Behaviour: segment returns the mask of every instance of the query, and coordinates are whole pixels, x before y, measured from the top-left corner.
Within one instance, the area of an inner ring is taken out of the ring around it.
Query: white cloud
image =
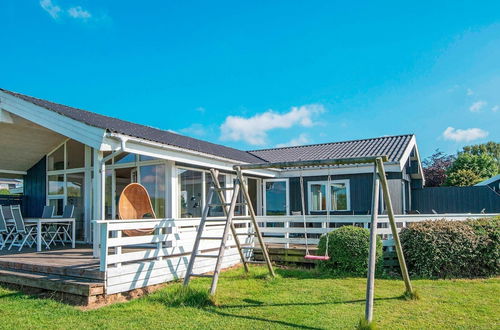
[[[470,111],[473,112],[480,112],[482,108],[484,108],[487,104],[487,102],[485,101],[479,100],[481,101],[474,102],[469,108]]]
[[[86,20],[92,17],[91,13],[89,11],[85,10],[80,6],[76,6],[76,7],[69,8],[67,11],[69,16],[73,18],[78,19]]]
[[[195,109],[197,112],[204,113],[205,113],[206,109],[203,107],[198,107]]]
[[[491,110],[494,112],[498,112],[500,110],[500,106],[498,105],[494,105],[496,106],[493,106]]]
[[[448,127],[443,133],[444,140],[449,140],[457,142],[467,142],[479,139],[484,138],[489,135],[489,132],[478,128],[460,129],[456,129],[452,127]]]
[[[206,130],[204,126],[200,124],[196,123],[195,123],[190,126],[186,128],[181,129],[180,131],[183,133],[190,135],[202,136],[206,134]]]
[[[294,126],[310,127],[314,125],[313,117],[326,111],[322,104],[313,104],[296,107],[292,107],[290,111],[282,114],[276,112],[271,109],[263,113],[257,114],[251,117],[247,118],[239,116],[228,116],[220,127],[221,131],[221,140],[241,141],[242,140],[252,145],[264,145],[267,143],[268,133],[271,130],[281,128],[290,128]]]
[[[52,0],[40,0],[40,5],[53,19],[57,19],[58,18],[61,11],[62,11],[61,8],[53,3],[52,4]]]
[[[296,146],[303,145],[311,142],[307,134],[303,133],[301,133],[298,137],[294,138],[289,141],[285,143],[278,144],[274,147],[278,148]]]
[[[466,92],[466,95],[469,96],[470,96],[474,95],[474,91],[472,89],[468,88]]]

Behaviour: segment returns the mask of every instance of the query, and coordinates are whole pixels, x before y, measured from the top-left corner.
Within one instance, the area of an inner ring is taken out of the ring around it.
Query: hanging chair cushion
[[[121,220],[136,219],[155,219],[156,216],[151,203],[150,197],[145,187],[137,183],[131,183],[125,187],[120,196],[119,203],[119,217]],[[127,236],[135,236],[148,235],[153,234],[154,228],[147,228],[149,229],[124,230],[123,234]]]
[[[329,260],[330,258],[329,256],[325,256],[309,255],[305,255],[305,257],[303,258],[310,260]]]

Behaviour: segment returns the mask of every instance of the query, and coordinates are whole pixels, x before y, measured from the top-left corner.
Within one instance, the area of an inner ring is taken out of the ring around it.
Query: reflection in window
[[[209,216],[223,216],[225,215],[222,206],[218,206],[216,207],[212,207],[209,212]],[[205,173],[206,181],[206,186],[207,202],[208,200],[208,195],[210,187],[212,187],[213,183],[212,176],[210,173]],[[214,194],[212,200],[212,204],[221,204],[221,203],[218,192],[214,190]],[[221,174],[220,174],[218,178],[221,187],[225,187],[226,185],[225,180],[226,182],[226,176]],[[224,190],[222,193],[225,194]]]
[[[64,170],[64,145],[58,148],[58,149],[48,156],[47,162],[48,170],[48,171],[59,170]]]
[[[59,198],[55,199],[49,199],[49,204],[50,206],[54,206],[54,215],[58,216],[62,216],[63,212],[64,203],[64,199],[62,198]]]
[[[203,172],[183,169],[178,169],[177,176],[178,174],[178,187],[179,205],[180,215],[182,218],[195,217],[201,217],[202,211],[202,199],[203,183],[202,185]]]
[[[64,176],[62,175],[50,175],[52,176],[48,176],[48,194],[51,195],[63,195],[64,193]]]
[[[115,164],[132,163],[136,161],[135,156],[135,154],[126,153],[122,153],[114,157],[114,162]]]
[[[142,166],[140,169],[140,180],[141,184],[145,187],[149,194],[153,208],[155,212],[157,218],[165,218],[165,195],[166,191],[165,186],[165,165],[150,165],[148,166]]]
[[[310,185],[311,203],[311,211],[325,211],[326,209],[326,186],[323,184],[312,184]]]
[[[113,170],[106,170],[105,185],[105,220],[109,220],[114,218],[112,211],[113,200],[112,199],[112,180]]]
[[[286,188],[287,186],[286,181],[269,181],[265,183],[266,215],[286,215],[287,204],[286,197]]]
[[[67,169],[82,168],[85,166],[85,149],[84,145],[78,142],[73,140],[69,140],[66,144],[67,162]]]
[[[347,202],[347,193],[346,184],[344,183],[332,183],[331,186],[331,210],[346,210],[348,209]]]
[[[76,234],[78,239],[83,239],[84,231],[84,172],[80,173],[75,173],[67,174],[66,178],[67,182],[66,184],[67,188],[67,204],[75,207],[74,211]]]

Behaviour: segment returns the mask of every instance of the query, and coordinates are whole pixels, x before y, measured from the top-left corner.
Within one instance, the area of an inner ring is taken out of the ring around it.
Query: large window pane
[[[141,184],[145,187],[148,192],[150,196],[153,208],[157,217],[160,218],[165,218],[165,195],[166,191],[165,186],[165,165],[151,165],[149,166],[142,166],[140,169],[140,180]]]
[[[326,186],[323,184],[310,184],[310,210],[313,211],[326,211],[326,200],[327,202],[326,193]]]
[[[59,170],[64,170],[64,145],[63,145],[55,151],[50,155],[48,157],[48,171]]]
[[[198,171],[179,169],[178,172],[178,191],[180,216],[184,218],[191,217],[201,217],[202,211],[202,172]]]
[[[85,149],[84,145],[78,142],[73,140],[69,140],[66,145],[67,159],[67,167],[68,169],[79,168],[83,168],[85,165]]]
[[[112,188],[113,184],[112,179],[113,170],[106,170],[105,185],[105,220],[109,220],[114,218],[112,211],[113,202],[112,193]]]
[[[221,205],[216,207],[212,207],[209,212],[209,216],[224,216],[224,211]],[[212,187],[213,183],[212,177],[210,173],[205,173],[206,183],[206,187],[207,201],[208,203],[208,195],[210,187]],[[220,197],[219,199],[219,195],[215,190],[214,193],[212,200],[212,204],[221,204]],[[221,187],[225,187],[226,185],[226,176],[221,174],[218,178]],[[222,193],[225,194],[224,190]]]
[[[59,198],[55,199],[49,199],[49,204],[50,206],[54,206],[54,215],[58,216],[62,216],[63,212],[64,203],[64,199],[62,198]]]
[[[84,173],[71,173],[66,176],[67,184],[67,204],[75,206],[74,215],[75,219],[76,237],[79,240],[83,239],[84,233]]]
[[[64,176],[62,175],[50,175],[52,176],[48,176],[48,194],[51,195],[63,195],[64,193]]]
[[[266,182],[265,186],[266,190],[265,194],[266,200],[266,215],[286,215],[286,208],[287,204],[286,197],[286,181],[272,181],[270,182]]]
[[[348,209],[347,204],[347,191],[345,183],[332,183],[331,186],[331,209],[334,210],[346,210]]]

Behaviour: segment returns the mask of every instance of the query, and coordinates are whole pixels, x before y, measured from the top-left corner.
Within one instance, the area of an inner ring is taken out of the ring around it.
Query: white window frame
[[[281,178],[277,179],[266,179],[262,180],[262,192],[263,212],[263,216],[267,216],[267,203],[266,188],[266,184],[269,182],[286,182],[286,214],[283,216],[288,216],[290,213],[290,205],[289,198],[290,200],[289,183],[289,179],[287,178]]]
[[[329,184],[345,184],[346,189],[347,205],[347,210],[333,210],[331,206],[331,189],[328,185],[328,180],[316,181],[308,181],[307,184],[308,208],[308,214],[311,214],[311,212],[315,212],[340,211],[340,212],[345,211],[351,211],[350,179],[343,179],[339,180],[331,180]],[[326,210],[311,210],[312,201],[311,186],[318,184],[326,186],[325,192],[326,190],[326,202],[327,200]]]

